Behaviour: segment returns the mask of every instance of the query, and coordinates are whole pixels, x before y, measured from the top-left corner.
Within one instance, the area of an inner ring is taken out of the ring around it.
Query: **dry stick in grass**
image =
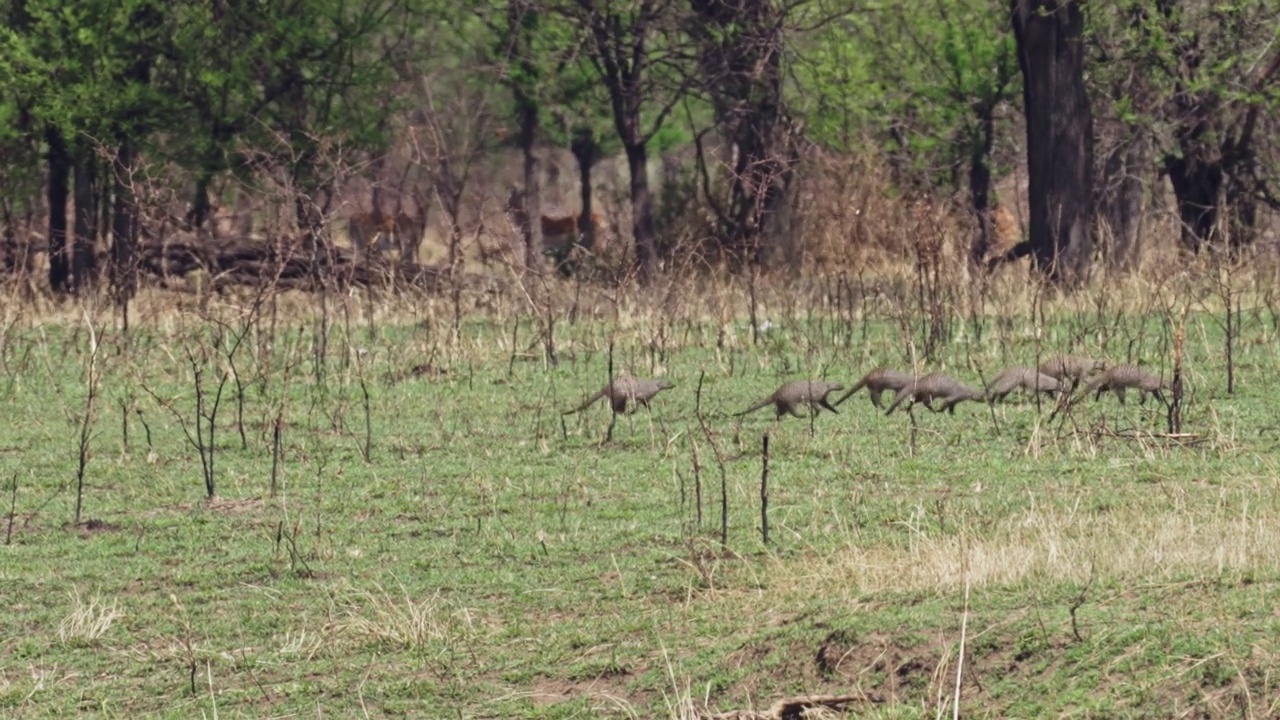
[[[1077,610],[1082,607],[1086,600],[1086,596],[1095,578],[1095,566],[1091,561],[1090,566],[1090,573],[1085,585],[1081,589],[1080,593],[1074,598],[1069,607],[1069,611],[1073,636],[1079,643],[1084,641],[1078,630]]]
[[[513,315],[513,321],[511,341],[511,355],[509,361],[507,380],[511,380],[514,372],[514,365],[518,352],[517,348],[519,320],[518,313]]]
[[[989,396],[986,398],[995,434],[997,437],[1001,435],[1001,431],[994,408],[994,400]],[[967,351],[969,354],[969,363],[977,371],[982,388],[989,388],[982,370],[973,360],[972,356],[971,347]],[[1034,395],[1038,396],[1040,392],[1035,392]],[[1039,410],[1038,404],[1036,409]]]
[[[966,568],[964,606],[958,656],[954,695],[953,712],[953,719],[958,720],[960,716],[960,697],[962,673],[964,666],[964,658],[967,636],[967,624],[969,617],[969,606],[971,585]]]
[[[1168,431],[1170,435],[1181,434],[1182,430],[1182,421],[1181,414],[1183,391],[1183,384],[1182,371],[1186,313],[1185,310],[1174,339],[1174,362],[1170,398],[1167,410]],[[1230,351],[1228,347],[1228,363]]]
[[[277,496],[280,459],[281,461],[282,419],[283,410],[276,417],[273,424],[272,441],[272,463],[270,485],[270,496],[273,497]]]
[[[712,448],[719,469],[721,481],[721,541],[723,546],[727,548],[727,471],[722,453],[715,441],[710,428],[701,410],[701,394],[706,371],[701,371],[696,391],[696,402],[695,409],[697,418],[704,435],[708,443]],[[699,519],[701,516],[700,483],[699,485]]]
[[[608,359],[606,383],[612,384],[614,375],[614,339],[610,338],[608,350]],[[606,433],[605,442],[610,442],[617,418],[617,413],[613,411],[612,401],[610,404],[610,422]]]
[[[752,339],[753,345],[759,345],[759,324],[757,312],[757,295],[756,288],[758,271],[753,263],[748,273],[749,309],[749,318],[752,328]]]
[[[121,450],[122,456],[127,455],[129,442],[128,433],[128,402],[124,397],[117,401],[121,411],[121,430],[122,434],[121,445]]]
[[[140,407],[135,407],[135,414],[139,417],[139,422],[143,425],[149,457],[153,456],[155,453],[153,444],[151,431],[149,425],[146,421],[143,411]]]
[[[1225,279],[1223,268],[1219,266],[1213,268],[1215,277],[1214,290],[1224,306],[1224,319],[1220,324],[1224,330],[1224,354],[1226,366],[1227,386],[1226,391],[1228,395],[1234,394],[1234,348],[1236,339],[1239,333],[1240,319],[1239,294],[1234,292],[1233,283],[1236,267],[1229,264],[1225,269]],[[1236,305],[1233,309],[1233,299]]]
[[[907,412],[909,419],[909,457],[914,458],[917,452],[918,448],[917,444],[918,440],[918,427],[917,420],[914,414],[915,403],[913,402],[907,406]]]
[[[207,351],[198,359],[189,346],[185,350],[192,372],[195,395],[194,434],[188,420],[172,401],[161,398],[154,390],[143,382],[142,387],[161,407],[169,411],[179,423],[188,441],[198,451],[208,500],[215,497],[215,479],[214,470],[216,418],[226,384],[230,377],[230,371],[224,371],[210,404],[208,396],[209,390],[203,379],[205,366],[209,359]]]
[[[371,401],[367,381],[364,374],[362,359],[357,358],[357,376],[362,395],[362,403],[364,416],[365,432],[364,442],[361,448],[362,458],[366,464],[371,463],[372,455],[372,438]]]
[[[768,505],[768,483],[769,461],[769,441],[770,437],[767,432],[762,438],[762,468],[760,489],[761,509],[761,525],[763,544],[769,544]]]
[[[11,484],[11,504],[7,527],[5,545],[11,544],[13,526],[16,514],[16,501],[18,486],[18,473],[15,471],[12,477]]]
[[[76,499],[73,524],[80,525],[83,502],[84,480],[90,453],[90,446],[92,438],[92,425],[95,413],[95,407],[102,376],[102,371],[98,362],[100,344],[91,320],[85,310],[84,315],[89,334],[90,350],[86,379],[87,390],[84,408],[79,420],[78,449],[76,479]]]

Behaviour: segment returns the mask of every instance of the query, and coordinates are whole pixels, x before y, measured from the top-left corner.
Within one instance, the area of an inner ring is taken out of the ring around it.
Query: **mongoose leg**
[[[885,413],[887,415],[891,414],[906,398],[908,395],[908,390],[904,388],[895,395],[895,398],[886,410]]]

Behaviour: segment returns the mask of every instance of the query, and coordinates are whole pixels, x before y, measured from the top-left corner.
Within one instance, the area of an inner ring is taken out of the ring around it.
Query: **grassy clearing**
[[[823,376],[849,383],[879,362],[943,369],[975,385],[1005,365],[1072,348],[1169,371],[1178,316],[1055,305],[1036,323],[1028,312],[957,321],[931,360],[922,357],[928,326],[874,311],[790,310],[780,298],[757,345],[740,313],[671,320],[633,307],[603,319],[558,319],[555,365],[544,358],[538,322],[496,316],[447,332],[448,310],[427,305],[378,310],[372,332],[363,305],[335,306],[325,344],[317,341],[315,313],[281,313],[275,333],[255,324],[228,363],[211,317],[236,327],[237,308],[158,315],[125,336],[97,322],[98,368],[81,522],[73,525],[79,431],[87,398],[90,340],[82,313],[41,324],[12,316],[3,335],[0,525],[0,714],[13,717],[136,716],[694,717],[697,713],[768,707],[779,698],[816,692],[852,696],[848,717],[916,718],[950,714],[958,668],[965,716],[1267,717],[1280,711],[1276,657],[1280,650],[1280,500],[1274,392],[1280,347],[1266,309],[1245,310],[1234,358],[1237,392],[1226,395],[1222,326],[1210,307],[1185,315],[1186,438],[1166,439],[1163,412],[1106,397],[1052,423],[1026,399],[996,408],[963,403],[953,417],[915,411],[915,444],[908,415],[883,416],[861,395],[813,421],[729,417],[790,377]],[[612,442],[601,442],[609,419],[603,404],[568,418],[559,414],[604,383],[611,339],[616,370],[675,379],[648,412],[619,418]],[[201,457],[188,436],[195,426],[194,359],[209,397],[226,374],[213,443],[217,499],[206,501]],[[770,434],[769,545],[759,537],[761,437]],[[722,476],[727,493],[728,547],[719,543]],[[280,419],[280,463],[273,462],[275,420]],[[698,380],[707,435],[696,413]]]

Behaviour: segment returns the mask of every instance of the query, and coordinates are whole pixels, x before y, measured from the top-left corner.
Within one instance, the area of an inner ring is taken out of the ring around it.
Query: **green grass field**
[[[1228,395],[1221,325],[1214,316],[1191,313],[1186,322],[1184,437],[1168,438],[1163,408],[1088,399],[1058,421],[1024,397],[994,409],[966,402],[951,417],[916,408],[910,415],[877,413],[863,393],[814,420],[773,420],[772,410],[731,418],[787,378],[824,377],[849,384],[880,362],[910,369],[909,347],[893,322],[779,321],[753,345],[749,324],[560,321],[552,365],[529,324],[466,323],[455,343],[430,324],[385,320],[373,331],[335,323],[321,360],[310,321],[249,333],[229,364],[194,316],[120,333],[100,331],[80,525],[73,523],[91,341],[84,324],[11,323],[3,337],[0,394],[0,717],[205,717],[676,718],[769,708],[776,700],[813,693],[853,697],[821,717],[948,718],[957,699],[964,717],[1274,717],[1280,710],[1280,429],[1275,410],[1280,341],[1265,314],[1246,311],[1234,355],[1236,392]],[[1173,329],[1160,318],[1126,318],[1109,328],[1064,313],[1039,333],[1042,354],[1068,350],[1139,362],[1170,375]],[[980,341],[966,320],[927,364],[976,385],[1006,364],[1034,362],[1037,333],[1026,318],[987,321]],[[560,416],[605,382],[612,338],[616,370],[675,380],[647,412],[620,418],[608,443],[606,406]],[[214,439],[215,500],[206,501],[201,458],[180,424],[195,432],[194,356],[210,400],[226,372]],[[761,442],[769,434],[768,545],[760,537]],[[274,493],[272,429],[283,418]],[[721,500],[727,505],[727,546],[721,543]],[[432,372],[398,377],[421,363]]]

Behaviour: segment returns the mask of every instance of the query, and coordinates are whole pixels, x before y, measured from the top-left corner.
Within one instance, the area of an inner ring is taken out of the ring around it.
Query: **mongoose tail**
[[[846,400],[862,388],[867,386],[867,380],[869,376],[865,376],[852,386],[850,390],[849,390],[834,402],[835,407],[841,404]]]
[[[586,400],[579,406],[571,410],[564,411],[561,415],[568,415],[580,412],[588,407],[606,395],[608,390],[608,385],[604,388],[597,392]]]
[[[773,403],[773,395],[765,398],[744,411],[731,414],[735,417],[741,417],[759,410]]]

